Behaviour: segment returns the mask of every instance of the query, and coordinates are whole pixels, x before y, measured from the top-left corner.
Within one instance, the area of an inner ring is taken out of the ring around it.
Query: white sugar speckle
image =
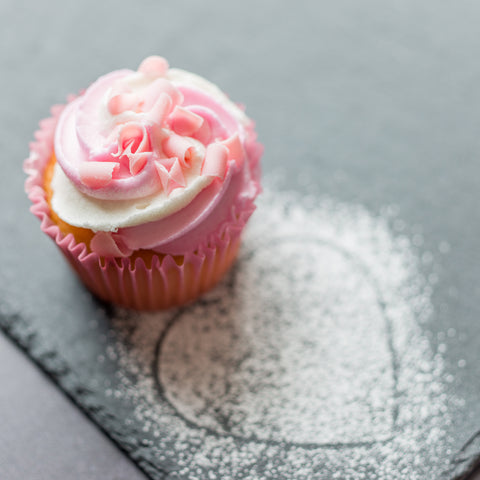
[[[401,232],[405,229],[406,225],[406,224],[403,220],[399,219],[396,219],[393,225],[395,230],[399,232]]]
[[[454,338],[456,335],[456,329],[454,328],[449,328],[447,332],[447,336],[450,338]]]
[[[444,241],[440,242],[438,249],[439,248],[440,253],[446,254],[450,252],[451,248],[450,244],[448,242]]]
[[[446,452],[451,442],[445,431],[450,422],[446,384],[454,380],[444,374],[443,354],[447,348],[445,341],[457,334],[451,330],[437,338],[440,343],[435,354],[421,326],[432,317],[430,294],[437,279],[420,274],[420,267],[434,262],[432,253],[417,254],[415,249],[425,243],[418,229],[413,238],[392,235],[390,225],[399,233],[406,229],[405,221],[392,219],[393,207],[385,210],[385,216],[375,217],[360,206],[266,191],[250,223],[236,267],[221,284],[200,301],[185,308],[161,313],[139,314],[118,310],[112,327],[117,336],[115,351],[107,351],[108,358],[116,361],[122,380],[111,395],[136,406],[124,423],[136,425],[150,441],[149,451],[161,465],[167,465],[174,479],[292,479],[411,480],[437,477],[447,466]]]
[[[413,237],[412,241],[413,245],[417,246],[418,247],[422,245],[423,245],[424,241],[423,236],[419,234],[415,234]]]
[[[423,264],[428,265],[432,263],[433,261],[433,254],[430,252],[428,251],[423,253],[421,258]]]

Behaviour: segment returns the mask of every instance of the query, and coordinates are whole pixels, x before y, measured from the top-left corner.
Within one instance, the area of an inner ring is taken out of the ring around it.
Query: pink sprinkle
[[[107,232],[97,232],[91,240],[90,243],[90,247],[92,251],[103,257],[124,257],[130,255],[131,251],[127,248],[118,240],[114,239],[112,234]]]
[[[193,146],[192,141],[178,135],[171,135],[164,141],[162,146],[164,151],[167,156],[172,157],[177,157],[184,166],[187,166],[192,154],[191,150]]]
[[[209,145],[206,150],[205,158],[202,166],[201,175],[217,177],[221,179],[225,178],[226,167],[229,151],[226,146],[219,143],[215,143]]]
[[[152,109],[155,104],[160,96],[164,93],[170,97],[172,101],[172,106],[183,103],[183,96],[181,92],[170,82],[164,78],[158,78],[151,83],[144,91],[142,96],[144,100],[142,110],[146,112]]]
[[[181,135],[190,136],[194,133],[200,129],[203,124],[204,120],[202,117],[180,106],[176,106],[173,111],[171,115],[171,122],[172,128],[177,134]]]
[[[163,158],[158,162],[161,163],[169,172],[173,165],[178,159],[177,157],[171,157],[169,158]]]
[[[167,191],[168,186],[170,177],[169,174],[168,170],[166,168],[162,163],[158,161],[154,161],[154,163],[155,167],[160,179],[162,186],[165,191]]]
[[[182,168],[189,168],[191,165],[197,154],[198,154],[193,146],[188,148],[185,152],[184,159],[180,158],[179,160],[181,164]]]
[[[110,98],[107,107],[109,111],[112,115],[117,115],[127,110],[135,111],[138,106],[139,102],[139,98],[136,94],[130,93],[121,93]]]
[[[139,72],[149,75],[153,75],[164,76],[166,73],[169,67],[168,63],[164,57],[158,56],[150,56],[143,60],[138,68]]]
[[[79,165],[79,174],[81,182],[88,187],[93,189],[97,189],[105,186],[112,180],[114,171],[119,170],[119,164],[115,162],[95,162],[91,161],[89,162],[84,162]]]
[[[131,175],[137,175],[145,166],[147,162],[148,158],[150,154],[149,152],[145,152],[145,153],[134,154],[130,156],[129,161],[129,168]]]
[[[132,153],[142,153],[151,151],[150,141],[148,131],[144,125],[132,122],[126,124],[123,126],[119,136],[119,144],[123,154],[127,149]]]
[[[228,148],[228,160],[234,160],[238,167],[242,167],[244,160],[244,156],[245,156],[242,144],[240,141],[238,133],[236,133],[220,143]]]
[[[204,119],[204,121],[201,127],[200,128],[193,136],[195,138],[205,145],[209,142],[212,136],[212,133],[211,128],[209,122]]]
[[[179,160],[177,159],[172,166],[169,173],[170,173],[170,178],[177,184],[182,187],[185,187],[186,184],[182,169],[180,165]]]
[[[172,100],[170,96],[166,93],[162,92],[148,114],[148,116],[155,124],[162,125],[166,116],[169,114],[172,108]]]
[[[178,159],[174,159],[173,165],[171,166],[170,171],[159,161],[155,161],[154,164],[160,179],[163,188],[168,196],[174,188],[185,187],[186,183],[180,163]]]

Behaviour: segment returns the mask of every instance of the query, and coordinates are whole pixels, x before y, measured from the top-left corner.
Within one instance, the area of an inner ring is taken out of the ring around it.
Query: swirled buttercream
[[[198,76],[178,69],[171,69],[162,57],[150,57],[144,60],[137,71],[119,70],[101,77],[82,94],[67,105],[61,115],[55,133],[54,148],[57,161],[51,183],[53,193],[51,204],[58,216],[70,225],[90,229],[96,233],[89,247],[101,255],[126,256],[136,249],[149,248],[168,253],[177,253],[194,247],[200,233],[211,229],[231,214],[228,210],[233,203],[255,198],[259,187],[251,175],[260,155],[253,131],[253,122],[213,84]]]

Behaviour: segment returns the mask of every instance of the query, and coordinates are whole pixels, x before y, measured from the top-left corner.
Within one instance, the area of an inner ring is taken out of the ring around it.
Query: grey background
[[[456,377],[451,388],[467,403],[456,415],[454,435],[459,449],[480,427],[479,297],[480,293],[478,247],[480,213],[478,209],[480,126],[479,2],[462,0],[386,1],[381,0],[322,2],[193,2],[29,2],[0,1],[0,145],[2,153],[0,195],[2,201],[0,251],[0,305],[3,324],[35,357],[34,321],[49,325],[48,316],[87,317],[95,308],[88,297],[81,295],[50,241],[40,233],[37,220],[28,213],[29,204],[23,193],[22,163],[39,120],[48,115],[49,107],[89,84],[102,73],[122,67],[136,68],[142,58],[152,53],[166,55],[171,65],[198,72],[221,86],[233,98],[246,104],[265,146],[264,170],[291,178],[293,187],[301,188],[302,177],[315,179],[317,194],[328,194],[340,200],[360,202],[376,213],[387,204],[395,204],[410,236],[420,232],[425,240],[424,249],[436,253],[442,244],[451,246],[438,267],[438,284],[434,291],[435,314],[430,326],[432,349],[442,342],[436,333],[455,328],[459,335],[449,341],[446,369]],[[0,340],[0,464],[4,478],[142,478],[129,461],[70,404],[3,336]],[[456,368],[460,359],[467,361],[465,369]]]

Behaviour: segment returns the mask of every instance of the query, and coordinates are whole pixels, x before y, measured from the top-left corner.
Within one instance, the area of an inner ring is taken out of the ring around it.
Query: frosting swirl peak
[[[187,189],[195,183],[203,188],[216,178],[223,180],[229,168],[235,165],[241,166],[244,158],[242,131],[237,118],[208,92],[191,85],[175,81],[175,72],[170,70],[167,61],[161,57],[148,57],[141,64],[137,71],[119,70],[101,77],[87,89],[85,93],[67,105],[60,119],[55,135],[55,150],[58,162],[66,176],[81,193],[93,198],[103,200],[125,200],[142,198],[160,192],[168,198],[175,190]],[[204,177],[200,183],[197,177]]]

